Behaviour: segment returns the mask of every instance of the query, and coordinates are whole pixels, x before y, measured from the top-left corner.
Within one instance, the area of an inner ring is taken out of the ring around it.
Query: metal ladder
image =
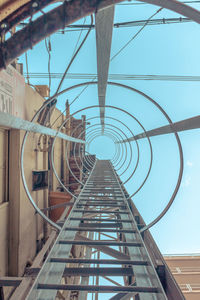
[[[60,232],[29,293],[26,300],[50,300],[56,299],[57,292],[61,294],[67,292],[69,296],[62,299],[87,299],[88,293],[95,293],[95,299],[101,299],[100,293],[106,293],[102,299],[126,299],[149,300],[162,300],[167,299],[142,238],[139,232],[134,218],[132,214],[116,173],[110,161],[106,160],[97,160],[84,186]],[[72,257],[71,250],[78,246],[82,247],[84,255],[81,257]],[[112,285],[99,284],[102,277],[108,278]],[[64,278],[74,278],[78,278],[77,284],[70,284],[69,280],[64,282]],[[92,249],[97,251],[99,257],[95,258],[92,253]],[[91,276],[95,276],[96,280],[96,284],[91,284]],[[70,291],[74,291],[77,298],[73,298]],[[111,278],[117,275],[117,282]],[[113,296],[109,293],[117,293]],[[95,238],[98,232],[98,239]],[[118,283],[123,281],[123,285]]]

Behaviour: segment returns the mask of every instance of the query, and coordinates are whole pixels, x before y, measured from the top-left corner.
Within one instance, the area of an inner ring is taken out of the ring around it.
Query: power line
[[[130,3],[118,3],[117,5],[121,6],[125,6],[138,5],[150,5],[150,3],[142,2],[132,2]],[[182,3],[187,4],[191,4],[200,3],[200,1],[198,0],[193,0],[189,1],[179,1]]]
[[[63,82],[73,62],[76,57],[80,51],[82,47],[87,39],[91,30],[92,29],[88,29],[88,30],[84,38],[78,48],[74,53],[72,56],[72,57],[69,63],[66,68],[65,72],[64,72],[60,82],[58,86],[54,96],[56,97],[57,94],[60,90]],[[93,17],[91,14],[91,26],[93,23]],[[78,43],[81,36],[82,30],[79,36],[78,41]],[[85,23],[85,20],[84,21]],[[76,45],[77,47],[77,44]]]
[[[74,50],[72,56],[72,58],[75,53],[80,40],[83,30],[83,27],[78,37]],[[86,19],[85,17],[82,25],[84,26],[86,21]],[[90,24],[90,26],[91,26],[91,25]]]
[[[29,74],[28,61],[28,55],[26,51],[25,53],[25,57],[26,65],[26,69],[27,71],[26,76],[28,84],[30,84],[29,78],[30,78]]]
[[[149,19],[148,22],[146,25],[165,25],[169,24],[182,23],[191,22],[193,21],[188,18],[184,18],[181,17],[177,18],[162,18],[150,20]],[[135,21],[131,21],[127,22],[115,23],[114,26],[116,28],[127,27],[144,26],[147,21],[147,20],[139,20]]]
[[[45,45],[48,55],[48,66],[49,82],[49,96],[51,93],[51,49],[52,51],[50,38],[49,36],[48,41],[47,43],[47,38],[45,38]]]
[[[129,41],[125,43],[124,46],[123,46],[111,57],[110,62],[112,62],[126,47],[141,33],[145,28],[151,19],[160,12],[163,8],[159,8],[154,14],[149,17],[143,25],[136,33],[137,34],[132,35],[134,36],[130,38],[132,39],[127,40]]]
[[[159,25],[179,24],[187,23],[189,22],[193,22],[191,19],[182,17],[177,17],[179,18],[161,18],[149,20],[146,26]],[[65,27],[69,29],[61,30],[60,30],[56,33],[62,34],[68,32],[74,32],[86,30],[90,29],[95,29],[95,25],[85,24],[73,24]],[[124,22],[115,23],[113,26],[117,29],[119,28],[123,28],[143,26],[147,21],[146,19],[142,20],[139,20]]]
[[[144,19],[145,20],[140,20],[116,23],[113,25],[115,29],[122,28],[134,27],[143,26],[146,24],[146,26],[155,25],[162,25],[177,24],[177,23],[181,24],[190,22],[194,22],[188,18],[178,17],[180,18],[162,18],[150,20]],[[70,25],[66,28],[72,28],[70,29],[66,29],[64,32],[72,32],[81,30],[86,30],[91,27],[89,26],[91,25],[85,25],[73,24],[75,25]],[[95,27],[95,25],[94,25],[90,28],[94,29]],[[58,33],[62,33],[63,34],[63,31],[58,31]]]
[[[146,75],[126,74],[109,74],[108,77],[109,80],[147,80],[151,81],[155,80],[164,81],[191,81],[195,82],[196,81],[200,81],[200,76],[186,75],[152,75],[154,74]],[[97,74],[87,73],[68,73],[66,79],[94,80],[94,78],[97,78]],[[26,78],[40,79],[44,79],[48,78],[48,73],[41,73],[37,72],[39,73],[23,73]],[[63,75],[63,73],[51,73],[51,78],[58,79],[60,79]]]

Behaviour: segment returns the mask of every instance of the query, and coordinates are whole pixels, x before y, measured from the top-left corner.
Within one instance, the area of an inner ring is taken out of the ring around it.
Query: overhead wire
[[[188,18],[179,17],[177,18],[165,18],[153,19],[149,20],[147,24],[145,24],[149,26],[152,25],[161,25],[178,24],[176,23],[182,24],[187,22],[193,22],[192,20]],[[123,28],[132,27],[143,26],[146,22],[148,20],[133,20],[135,21],[131,21],[116,23],[114,24],[114,28]]]
[[[28,76],[27,77],[27,82],[30,86],[29,74],[28,63],[28,55],[26,51],[25,53],[26,67]],[[32,17],[33,17],[31,13],[29,20],[29,25],[30,25],[32,21]],[[31,48],[32,50],[32,44],[31,37],[30,35]]]
[[[26,66],[27,74],[26,79],[27,77],[27,83],[30,84],[29,77],[30,79],[29,75],[28,62],[28,57],[27,52],[25,52],[25,56]]]
[[[87,88],[88,86],[87,84],[81,91],[72,101],[69,105],[71,106],[81,95]],[[96,78],[92,80],[94,80],[97,78],[95,77]]]
[[[91,32],[91,28],[89,28],[85,36],[77,50],[75,51],[74,52],[70,61],[65,71],[62,76],[62,78],[59,84],[55,94],[54,97],[57,95],[61,87],[63,82],[66,77],[68,71],[77,55],[81,49],[88,37],[90,32]],[[55,120],[52,124],[51,127],[55,124],[60,117],[65,113],[66,109],[64,109],[61,113]],[[91,26],[93,23],[93,17],[91,14]],[[78,41],[79,42],[81,36],[79,34]],[[76,96],[75,99],[71,102],[74,102],[77,98]],[[78,44],[79,43],[76,43],[76,48]],[[85,23],[85,20],[84,21]]]
[[[130,3],[119,3],[116,5],[120,6],[124,6],[139,5],[148,5],[151,3],[139,2],[132,2]],[[198,0],[194,0],[190,1],[179,1],[182,3],[187,4],[191,4],[200,3],[200,1]]]
[[[49,96],[51,93],[51,49],[52,51],[51,45],[50,36],[48,41],[47,43],[47,38],[45,38],[45,43],[46,49],[48,53],[48,69],[49,85]]]
[[[72,101],[69,105],[70,106],[76,101],[87,88],[89,85],[89,84],[85,86],[81,91]],[[52,124],[51,127],[55,124],[60,117],[66,112],[66,107],[55,120]],[[96,79],[91,80],[93,81]]]
[[[140,30],[124,45],[110,60],[110,62],[124,50],[132,40],[136,38],[139,33],[143,30],[151,19],[160,12],[163,8],[159,8],[154,14],[150,16]],[[56,94],[58,93],[64,80],[68,70],[71,65],[72,61],[73,63],[73,57],[72,60],[66,70],[62,77],[62,78],[56,92]],[[80,96],[87,88],[90,85],[88,85],[84,87],[79,95],[75,97],[75,98],[71,103],[70,105],[72,105]],[[55,123],[60,116],[58,116],[58,118],[54,121],[53,125]],[[92,81],[94,81],[96,78],[96,76],[95,76]],[[61,113],[62,115],[66,110],[66,109]],[[91,29],[90,27],[89,32]],[[77,52],[79,50],[78,48]],[[88,32],[87,34],[89,34]]]
[[[122,52],[124,48],[126,48],[131,41],[136,38],[136,37],[146,26],[151,19],[160,12],[163,8],[160,8],[151,16],[150,17],[145,23],[142,27],[131,39],[110,59],[110,62],[119,54]],[[79,95],[79,96],[76,97],[76,101],[82,93],[86,90],[89,85],[88,85],[86,86],[85,86]],[[92,81],[94,81],[97,77],[98,76],[95,76]],[[71,104],[75,102],[73,100]]]
[[[85,42],[91,30],[89,27],[88,31],[85,36],[83,40],[77,50],[76,49],[80,39],[82,32],[79,35],[77,42],[75,46],[74,53],[73,51],[72,57],[65,71],[62,76],[61,80],[59,84],[55,94],[54,93],[54,98],[56,98],[56,95],[59,91],[65,78],[68,71],[77,55]],[[45,38],[45,43],[47,50],[49,54],[49,59],[48,68],[49,78],[51,78],[50,69],[50,63],[51,55],[50,57],[51,44],[49,45],[49,49],[48,47],[46,39]],[[64,113],[67,110],[65,109],[54,121],[51,125],[50,123],[49,126],[51,129],[52,127],[57,121]],[[93,23],[93,17],[91,14],[91,26]],[[50,90],[51,79],[49,82],[49,88]],[[39,138],[40,140],[41,138],[41,134]],[[84,18],[84,22],[85,24],[85,20]]]
[[[110,63],[119,53],[121,53],[125,47],[127,47],[130,42],[143,30],[151,19],[160,12],[163,8],[159,8],[145,23],[142,27],[131,39],[132,40],[130,40],[110,59]],[[88,85],[84,87],[78,96],[77,95],[73,101],[72,101],[70,105],[72,105],[80,96],[87,88],[90,85]],[[95,76],[92,81],[94,81],[95,80],[97,76]],[[66,108],[64,111],[65,113]]]
[[[31,73],[29,73],[28,62],[28,56],[27,52],[25,52],[25,56],[26,66],[27,73],[25,77],[26,77],[27,81],[27,84],[32,87],[37,91],[35,92],[39,92],[36,86],[30,83],[30,77],[32,76],[28,75]]]
[[[73,99],[73,100],[69,105],[71,106],[79,97],[83,92],[85,88]],[[76,44],[75,49],[76,49],[77,46],[79,42],[81,35],[83,31],[83,27],[80,33],[79,37]],[[84,18],[84,21],[83,26],[85,24],[86,18]],[[74,53],[73,53],[74,55],[75,51],[74,49]]]
[[[120,48],[116,54],[112,56],[112,59],[111,57],[110,62],[112,62],[126,47],[141,33],[147,25],[149,21],[163,9],[164,8],[159,8],[156,12],[147,19],[145,23],[138,31],[124,46]]]
[[[83,27],[82,30],[81,30],[76,43],[72,56],[73,58],[73,54],[74,55],[80,40],[83,30]],[[86,21],[86,17],[85,16],[82,26],[84,26]]]
[[[77,55],[85,42],[91,30],[91,28],[89,28],[88,31],[85,36],[83,40],[78,48],[75,52],[71,59],[69,64],[68,65],[66,69],[58,86],[56,92],[54,96],[56,97],[56,93],[57,95],[60,90],[64,80],[68,71]],[[91,14],[91,26],[93,23],[93,17]]]
[[[163,9],[164,8],[159,8],[156,12],[147,19],[145,23],[139,31],[123,46],[110,60],[110,62],[117,56],[130,44],[132,40],[136,38],[139,34],[147,25],[149,21]],[[58,93],[65,78],[67,71],[68,71],[71,64],[70,63],[62,77],[61,81],[57,89],[56,94]],[[71,105],[77,100],[84,91],[88,88],[89,84],[85,86],[81,91],[74,99],[70,104]],[[66,108],[57,118],[52,125],[57,121],[66,110]],[[93,81],[98,77],[96,76],[91,80]],[[90,27],[89,31],[93,28],[91,27]],[[89,34],[88,32],[87,34]]]
[[[83,29],[84,28],[82,28],[77,41],[71,60],[67,67],[65,71],[62,75],[62,78],[59,84],[55,94],[54,96],[56,97],[56,95],[59,91],[65,78],[68,71],[76,56],[80,50],[90,32],[92,28],[93,22],[93,17],[91,14],[91,24],[85,37],[76,52],[75,50],[79,42]],[[163,8],[160,8],[152,15],[146,20],[144,24],[136,34],[119,50],[110,60],[111,61],[123,51],[139,34],[148,24],[154,16],[158,14]],[[72,101],[70,104],[70,106],[80,97],[87,88],[90,85],[86,85],[81,91]],[[158,81],[158,75],[149,75],[151,77],[146,79],[140,77],[141,80],[155,80],[156,76]],[[56,119],[51,126],[53,126],[60,117],[65,113],[66,109],[61,112],[61,113]],[[93,82],[97,77],[97,75],[95,75],[92,80]],[[87,19],[84,19],[84,21],[83,25],[85,25],[85,20]],[[27,73],[28,75],[28,71],[27,69]],[[130,75],[126,75],[129,76],[130,79]],[[168,79],[166,80],[169,80],[169,76]],[[136,78],[137,77],[133,78],[136,79]],[[164,79],[159,79],[162,80]]]
[[[108,77],[109,80],[146,80],[150,81],[154,80],[165,81],[183,81],[188,82],[192,81],[195,82],[200,81],[200,76],[190,75],[156,75],[151,74],[147,75],[129,74],[109,74]],[[97,78],[97,74],[85,73],[68,73],[68,75],[67,79],[77,79],[92,80],[95,78]],[[32,73],[28,72],[30,73],[24,73],[25,78],[26,77],[33,78],[48,78],[48,73]],[[57,79],[61,78],[63,74],[61,73],[51,73],[52,78]]]
[[[119,50],[110,60],[110,62],[114,59],[140,34],[140,32],[144,30],[144,29],[155,15],[156,15],[164,8],[159,8],[156,12],[147,19],[144,24],[136,34],[120,49]],[[78,53],[89,33],[93,27],[93,18],[91,14],[92,21],[85,38],[77,50],[74,54],[70,62],[62,76],[62,78],[60,82],[56,91],[55,96],[56,98],[56,93],[57,95],[59,91],[65,78],[68,71],[73,61]],[[86,85],[82,90],[73,100],[70,104],[71,105],[76,101],[87,88],[90,85]],[[59,117],[67,110],[65,109],[61,114],[54,122],[52,125],[56,122]],[[153,80],[153,78],[154,75],[150,75],[152,78],[150,79],[143,79],[146,80]],[[94,81],[97,77],[98,76],[95,76],[92,81]],[[82,30],[85,28],[82,28],[81,31],[82,34]],[[187,2],[192,2],[190,1],[184,1]],[[146,4],[144,3],[139,3],[142,4]],[[79,34],[79,38],[80,40],[80,36]],[[84,22],[85,24],[85,19]],[[198,2],[200,2],[199,0]]]
[[[176,23],[182,24],[187,22],[192,22],[194,21],[190,19],[185,17],[179,16],[181,17],[173,18],[162,18],[150,20],[147,25],[161,25],[178,24]],[[58,34],[62,34],[68,32],[76,32],[88,30],[90,28],[95,29],[95,25],[73,24],[66,27],[69,29],[62,30],[58,30],[57,32]],[[116,29],[123,28],[132,27],[143,26],[147,20],[134,20],[132,21],[122,22],[114,23],[113,27]]]
[[[51,49],[50,36],[49,38],[49,44],[48,46],[47,44],[46,37],[45,40],[45,44],[47,51],[49,54],[48,68],[49,78],[49,94],[50,92],[51,79],[50,72],[50,65],[51,55],[50,53]],[[28,56],[27,52],[25,52],[25,56],[26,66],[27,74],[26,76],[28,85],[32,86],[37,92],[39,92],[36,86],[32,84],[31,85],[29,78],[30,80],[28,65]],[[31,14],[29,21],[29,25],[32,21],[33,15]],[[41,10],[40,10],[43,15],[45,15],[45,13]],[[49,49],[48,47],[49,46]]]

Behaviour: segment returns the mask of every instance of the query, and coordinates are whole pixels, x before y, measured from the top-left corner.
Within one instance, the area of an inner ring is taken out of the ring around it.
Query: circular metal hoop
[[[141,233],[147,230],[158,222],[166,213],[171,206],[175,198],[177,193],[180,186],[183,173],[183,153],[181,143],[178,134],[174,133],[178,145],[180,161],[180,165],[179,174],[176,186],[172,195],[167,205],[157,218],[156,218],[150,223],[141,229]],[[27,186],[23,167],[23,163],[24,147],[27,137],[28,133],[26,132],[22,143],[21,154],[21,167],[22,179],[25,190],[29,199],[31,203],[39,214],[50,224],[60,231],[60,227],[45,216],[42,212],[36,205],[32,198]],[[137,93],[141,95],[157,107],[165,117],[170,125],[172,121],[164,110],[157,102],[147,95],[140,91],[136,89],[126,85],[118,83],[112,82],[108,82],[109,86],[110,85],[121,87]],[[58,93],[57,97],[58,96],[78,87],[86,85],[94,85],[98,82],[87,82],[76,85],[72,86]],[[32,120],[33,122],[42,110],[47,105],[53,101],[53,98],[50,98],[38,111]],[[77,111],[70,116],[72,116],[75,114],[88,109],[88,107]],[[150,170],[149,172],[142,186],[143,186],[149,176]],[[136,194],[141,188],[129,197],[130,198]],[[126,110],[120,109],[122,111],[130,115]],[[146,134],[144,127],[140,124],[144,131]],[[92,106],[89,108],[96,107],[100,107],[98,106]],[[54,144],[57,137],[57,135],[54,139]],[[108,106],[106,107],[115,108],[112,106]],[[150,143],[148,135],[147,137]],[[151,161],[150,169],[152,165]],[[152,153],[152,147],[151,150]]]

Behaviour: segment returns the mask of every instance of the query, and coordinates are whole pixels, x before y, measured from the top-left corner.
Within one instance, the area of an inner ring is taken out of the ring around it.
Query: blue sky
[[[200,39],[199,41],[200,27],[194,23],[152,26],[147,26],[130,45],[111,62],[109,72],[113,74],[164,75],[199,75],[200,64],[199,57]],[[173,205],[167,214],[151,231],[162,253],[199,253],[200,237],[199,233],[200,221],[199,215],[200,187],[199,181],[200,175],[200,148],[199,129],[180,133],[184,156],[184,173],[181,187]],[[151,139],[154,153],[153,166],[149,179],[142,190],[132,199],[147,223],[159,214],[168,201],[173,191],[178,174],[179,161],[176,142],[174,136],[169,135],[155,137]],[[166,111],[174,122],[200,114],[200,82],[139,81],[126,81],[119,81],[120,82],[135,87],[155,99]],[[166,120],[156,108],[140,95],[117,87],[108,86],[106,104],[115,106],[125,109],[136,116],[147,130],[168,124]],[[71,57],[80,32],[68,32],[64,34],[56,34],[51,37],[52,49],[51,72],[63,72]],[[69,71],[71,73],[97,73],[95,31],[93,30]],[[149,18],[159,8],[152,5],[117,5],[115,9],[115,22],[142,20]],[[141,152],[139,167],[134,177],[126,186],[130,194],[136,190],[144,178],[149,165],[149,147],[146,140],[139,140]],[[47,72],[48,55],[43,41],[28,52],[29,72]],[[114,29],[111,56],[113,56],[139,29],[139,27]],[[92,86],[87,88],[81,96],[71,107],[71,113],[88,105],[98,105],[97,86]],[[90,150],[97,153],[103,157],[108,157],[114,149],[113,143],[106,138],[102,137],[92,144]],[[111,116],[123,121],[136,134],[141,132],[141,128],[128,116],[115,110],[106,109],[106,116]],[[59,98],[58,108],[64,110],[66,98],[71,102],[81,90],[80,88],[69,92]],[[168,18],[181,16],[163,9],[155,18]],[[65,79],[63,88],[83,81],[81,80]],[[48,79],[31,79],[31,84],[48,84]],[[98,115],[98,108],[86,112],[87,117]],[[133,169],[136,159],[136,147],[133,143],[133,150],[134,154],[130,169]],[[52,82],[52,93],[54,92],[59,81],[55,78]],[[130,137],[130,132],[123,126],[123,131]],[[130,170],[121,178],[125,180],[129,176]],[[110,124],[117,125],[116,121],[107,120]],[[196,4],[196,8],[200,10],[200,4]],[[24,55],[19,59],[24,63]],[[85,23],[90,24],[89,16]],[[87,32],[83,31],[81,40]],[[83,19],[78,22],[83,24]],[[98,121],[92,121],[91,125]]]

